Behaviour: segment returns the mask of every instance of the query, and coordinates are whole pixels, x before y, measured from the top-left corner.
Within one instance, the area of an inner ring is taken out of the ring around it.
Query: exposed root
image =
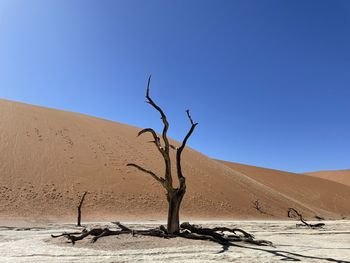
[[[196,225],[192,225],[187,222],[181,224],[181,229],[189,230],[191,234],[192,233],[198,234],[204,236],[209,236],[213,239],[218,243],[225,245],[230,244],[230,242],[243,242],[261,246],[273,246],[272,242],[265,240],[255,240],[253,235],[248,233],[241,229],[235,228],[231,229],[226,227],[204,228],[200,226]],[[243,235],[238,235],[237,232],[241,233]],[[225,234],[230,233],[232,234]]]
[[[303,224],[296,224],[296,226],[297,228],[302,227],[306,227],[314,229],[321,228],[322,228],[326,225],[324,223],[310,224],[308,223],[307,225]]]
[[[129,234],[134,235],[152,236],[164,238],[170,238],[179,237],[197,240],[208,240],[219,244],[227,248],[229,246],[233,244],[230,242],[243,242],[261,246],[273,246],[272,242],[264,240],[258,240],[254,239],[254,236],[241,229],[235,228],[231,229],[226,227],[204,228],[198,225],[192,225],[187,222],[181,224],[179,233],[173,234],[169,234],[164,226],[161,226],[157,228],[142,230],[137,230],[131,229],[123,225],[119,222],[111,222],[119,228],[116,230],[112,230],[108,228],[93,228],[89,230],[84,229],[80,232],[63,233],[59,235],[51,235],[52,238],[62,237],[66,237],[69,243],[75,244],[76,241],[82,240],[88,236],[92,236],[91,242],[93,243],[102,237],[114,235]]]

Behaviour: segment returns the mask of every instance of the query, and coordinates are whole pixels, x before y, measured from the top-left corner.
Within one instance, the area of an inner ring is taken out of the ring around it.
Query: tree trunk
[[[167,198],[169,206],[168,211],[168,213],[167,230],[169,234],[175,234],[179,233],[180,226],[179,223],[179,213],[180,207],[185,191],[180,189],[174,189],[173,191],[169,191],[167,194]]]
[[[81,210],[85,197],[87,193],[88,192],[84,192],[84,194],[83,194],[79,204],[77,208],[78,210],[77,222],[77,226],[79,226],[80,228],[81,224]]]
[[[81,208],[79,205],[78,209],[77,224],[78,227],[82,226],[81,225]]]

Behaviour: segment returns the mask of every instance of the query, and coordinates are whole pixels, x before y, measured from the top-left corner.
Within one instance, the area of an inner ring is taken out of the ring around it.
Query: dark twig
[[[300,214],[297,210],[293,208],[289,208],[288,211],[288,216],[289,218],[293,218],[298,217],[299,219],[303,224],[298,224],[295,226],[306,226],[310,228],[321,228],[325,226],[325,224],[324,223],[310,224],[303,218],[302,214]]]
[[[84,192],[79,203],[78,208],[77,206],[78,211],[77,222],[77,226],[81,226],[81,210],[85,197],[87,193],[88,192]]]

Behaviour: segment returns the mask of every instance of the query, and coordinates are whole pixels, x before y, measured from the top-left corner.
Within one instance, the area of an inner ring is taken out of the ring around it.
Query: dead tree
[[[188,132],[182,141],[181,146],[177,148],[171,145],[170,144],[167,136],[167,132],[169,128],[169,124],[166,116],[163,111],[151,98],[149,94],[151,77],[149,77],[146,93],[147,102],[160,113],[164,127],[161,135],[163,142],[161,140],[152,128],[147,128],[142,130],[137,134],[139,136],[145,133],[149,133],[152,135],[154,144],[164,160],[165,168],[164,177],[157,175],[150,170],[146,169],[135,163],[130,163],[126,166],[132,166],[143,172],[149,174],[154,179],[161,184],[161,186],[165,189],[168,203],[168,208],[167,231],[171,234],[178,233],[180,228],[179,223],[179,214],[181,203],[186,191],[186,179],[183,174],[181,164],[181,156],[187,142],[198,123],[195,123],[192,119],[189,110],[186,111],[188,119],[189,119],[191,126]],[[172,162],[170,156],[170,148],[176,150],[176,167],[177,171],[178,187],[174,187],[171,166],[172,168]]]
[[[81,210],[85,197],[87,193],[88,192],[84,192],[82,196],[78,206],[77,209],[78,213],[77,218],[77,226],[79,226],[80,228],[81,224]]]
[[[260,203],[259,199],[255,200],[254,202],[252,202],[254,206],[255,209],[261,213],[265,214],[263,213],[265,213],[262,209],[262,207]]]
[[[191,125],[189,130],[183,140],[179,148],[177,148],[170,144],[167,137],[167,133],[169,126],[166,116],[163,111],[149,96],[150,82],[150,77],[148,81],[146,93],[147,102],[160,113],[162,121],[164,125],[162,133],[162,143],[160,138],[152,128],[147,128],[142,130],[137,134],[139,136],[145,133],[150,133],[153,138],[152,142],[163,157],[165,168],[163,177],[156,174],[154,172],[134,163],[127,164],[127,166],[134,167],[150,176],[162,185],[166,192],[168,204],[168,216],[167,227],[161,225],[156,228],[144,230],[137,230],[131,229],[117,222],[111,222],[119,228],[114,230],[107,228],[100,228],[84,229],[79,232],[73,232],[69,233],[65,232],[59,235],[51,235],[53,238],[64,237],[72,244],[89,236],[93,237],[91,241],[95,242],[100,238],[106,236],[126,234],[151,236],[155,236],[165,238],[172,238],[179,237],[198,240],[207,240],[215,242],[222,245],[224,249],[236,242],[244,242],[257,245],[266,246],[272,246],[271,242],[264,240],[255,240],[254,236],[240,229],[236,228],[231,229],[226,227],[204,228],[200,226],[187,223],[183,223],[179,226],[179,213],[182,200],[186,191],[186,179],[182,173],[181,160],[181,156],[187,142],[197,125],[198,124],[193,121],[188,109],[186,112]],[[178,183],[178,187],[174,187],[171,167],[170,148],[176,150],[176,167]],[[80,223],[80,210],[86,193],[85,191],[78,208],[78,223]]]
[[[296,224],[297,227],[302,226],[306,226],[310,228],[321,228],[326,225],[324,223],[310,224],[306,222],[302,215],[297,210],[293,208],[289,208],[288,211],[288,216],[289,218],[293,218],[298,217],[302,224]]]

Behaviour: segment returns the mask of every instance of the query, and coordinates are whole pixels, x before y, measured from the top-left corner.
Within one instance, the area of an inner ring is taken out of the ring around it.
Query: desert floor
[[[51,239],[50,234],[58,234],[64,231],[77,231],[76,227],[71,224],[50,224],[31,226],[27,223],[19,225],[14,222],[1,223],[0,232],[0,262],[180,262],[243,262],[278,262],[288,261],[311,262],[350,262],[350,220],[342,221],[326,221],[326,228],[317,230],[302,228],[295,228],[295,221],[200,221],[192,222],[205,226],[224,225],[230,227],[239,227],[255,235],[256,239],[264,239],[272,241],[276,247],[261,247],[238,243],[224,251],[221,245],[207,241],[199,241],[176,238],[167,240],[159,238],[126,235],[105,237],[92,244],[89,239],[78,242],[74,245],[66,243],[64,238]],[[123,222],[130,227],[137,228],[158,226],[161,222],[154,221],[148,222],[130,222]],[[97,225],[114,227],[108,223],[92,223],[87,226]]]

